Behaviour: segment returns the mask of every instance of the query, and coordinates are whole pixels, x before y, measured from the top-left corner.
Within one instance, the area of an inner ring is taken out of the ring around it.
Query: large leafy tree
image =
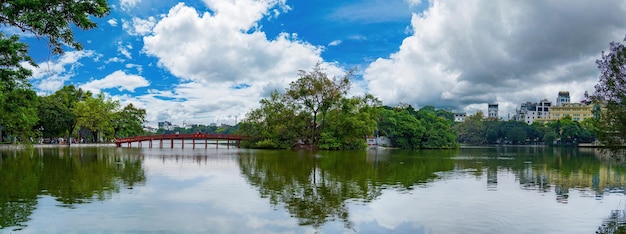
[[[615,153],[623,144],[626,137],[626,48],[623,44],[616,42],[611,42],[609,48],[609,52],[602,52],[602,57],[596,63],[600,71],[599,83],[595,87],[595,92],[594,97],[598,100],[606,103],[606,109],[600,112],[600,117],[597,123],[598,139],[607,146]]]
[[[420,147],[421,140],[426,130],[421,123],[411,112],[408,108],[403,107],[391,108],[385,107],[380,109],[380,118],[378,121],[378,126],[379,134],[388,138],[393,146],[396,147],[406,149],[416,149]]]
[[[33,127],[38,122],[37,112],[38,102],[36,94],[33,90],[25,88],[18,88],[5,92],[1,92],[3,97],[0,101],[0,129],[9,133],[12,133],[16,136],[28,137],[29,136],[34,136]]]
[[[91,139],[98,140],[113,137],[114,130],[113,121],[116,116],[116,112],[120,106],[119,101],[114,101],[109,98],[107,99],[102,92],[95,97],[91,97],[82,102],[78,102],[72,111],[77,118],[77,126],[83,127],[89,129],[94,134]]]
[[[349,79],[353,72],[348,72],[345,76],[340,79],[329,77],[319,63],[310,71],[301,70],[298,75],[299,79],[291,83],[289,88],[286,93],[286,97],[291,101],[303,107],[306,112],[311,116],[310,129],[310,134],[307,140],[313,145],[317,145],[320,138],[320,134],[325,126],[326,115],[330,109],[334,107],[348,91],[350,84]]]
[[[97,26],[90,17],[101,17],[109,13],[109,7],[106,0],[48,0],[44,1],[38,0],[5,0],[0,2],[0,29],[11,28],[18,29],[24,33],[31,34],[41,39],[47,39],[53,54],[62,54],[67,46],[74,49],[81,50],[83,45],[74,39],[73,30],[77,29],[88,30]],[[22,108],[36,108],[34,98],[24,99],[29,102],[11,100],[11,95],[15,96],[24,95],[29,96],[30,85],[27,78],[33,73],[23,66],[24,62],[31,65],[37,66],[28,54],[28,45],[19,41],[19,35],[8,35],[4,33],[11,30],[0,30],[0,109],[13,110],[6,105],[23,104]],[[37,111],[22,111],[19,115],[9,116],[4,112],[0,118],[4,120],[0,124],[0,132],[15,130],[15,125],[22,129],[14,133],[22,133],[28,129],[33,129],[37,121]]]
[[[120,111],[114,113],[113,122],[114,137],[125,137],[141,135],[143,134],[143,124],[147,121],[145,120],[146,114],[146,110],[144,109],[136,107],[131,103],[126,106]]]

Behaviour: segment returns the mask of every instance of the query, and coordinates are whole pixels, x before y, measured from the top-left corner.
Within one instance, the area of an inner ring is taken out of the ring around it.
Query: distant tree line
[[[119,137],[125,137],[143,134],[143,123],[145,123],[146,110],[130,104],[122,107],[119,101],[108,98],[102,93],[94,96],[91,92],[76,88],[72,85],[64,87],[49,96],[37,96],[31,89],[17,89],[10,94],[16,94],[16,98],[8,98],[0,107],[6,110],[0,124],[0,137],[5,141],[15,142],[41,138],[55,138],[60,137],[67,138],[71,137],[82,138],[88,142],[94,142],[105,141]]]
[[[573,121],[570,115],[559,120],[546,123],[535,122],[529,125],[524,122],[516,121],[499,121],[485,118],[481,111],[475,114],[468,116],[464,122],[458,123],[453,127],[458,136],[459,142],[472,145],[493,144],[514,144],[518,145],[525,144],[568,145],[575,145],[579,143],[592,143],[596,139],[594,123],[598,120],[592,119],[587,119],[581,122]]]

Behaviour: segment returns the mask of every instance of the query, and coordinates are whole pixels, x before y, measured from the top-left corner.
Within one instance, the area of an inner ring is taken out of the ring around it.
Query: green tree
[[[249,138],[242,142],[242,146],[256,148],[280,148],[284,149],[292,147],[302,135],[300,134],[306,130],[308,121],[299,121],[303,118],[308,118],[308,116],[299,116],[296,111],[296,107],[284,101],[284,97],[280,95],[277,91],[271,93],[269,98],[260,100],[261,107],[246,114],[246,118],[242,122],[238,130],[238,134],[246,135]]]
[[[422,137],[426,130],[422,125],[422,124],[414,115],[410,113],[409,109],[401,106],[397,108],[381,107],[380,112],[380,117],[378,124],[379,135],[386,136],[394,147],[406,149],[419,149]]]
[[[343,98],[337,108],[330,111],[327,118],[328,124],[322,133],[319,145],[320,149],[362,149],[366,147],[364,140],[365,136],[371,135],[375,131],[377,124],[375,117],[377,116],[378,108],[381,104],[379,100],[373,96],[368,94],[363,97]]]
[[[24,32],[31,33],[40,38],[45,37],[48,39],[54,54],[62,54],[64,44],[78,50],[82,50],[82,44],[74,40],[73,28],[86,30],[95,28],[98,25],[89,18],[93,16],[98,17],[102,17],[109,13],[110,9],[106,0],[90,0],[86,1],[64,0],[45,1],[29,0],[5,0],[0,6],[0,24],[11,27],[17,28]],[[0,51],[2,53],[11,51]]]
[[[141,108],[136,108],[131,102],[120,111],[115,112],[112,120],[113,130],[113,137],[125,137],[142,135],[144,133],[143,129],[143,125],[146,121],[145,118],[146,114],[146,110]]]
[[[32,34],[39,38],[47,38],[53,54],[63,54],[65,45],[81,51],[82,44],[74,40],[73,29],[87,30],[97,27],[90,17],[101,17],[109,13],[109,7],[106,0],[90,0],[86,1],[64,0],[45,1],[31,0],[4,0],[0,5],[0,25],[18,29],[23,32]],[[0,109],[13,111],[5,105],[13,105],[17,101],[9,99],[20,93],[24,94],[31,89],[27,79],[33,72],[24,67],[23,62],[32,66],[37,66],[28,54],[28,45],[19,41],[19,35],[5,35],[6,30],[0,33],[0,73]],[[20,114],[16,114],[12,116],[0,116],[6,123],[0,123],[0,139],[3,130],[16,129],[15,124],[8,126],[6,122],[19,122],[20,124],[18,132],[24,132],[26,128],[31,128],[38,121],[31,115],[30,111],[25,111],[23,108],[37,108],[31,101],[35,99],[30,98],[20,102],[29,106],[23,106]],[[24,103],[30,101],[32,103]]]
[[[71,109],[66,107],[61,101],[57,99],[52,96],[42,96],[38,98],[40,102],[40,107],[38,110],[39,123],[35,126],[39,130],[42,137],[49,137],[62,136],[69,133],[69,128],[75,124],[76,118]]]
[[[2,94],[3,98],[0,102],[0,125],[5,132],[10,133],[14,136],[20,136],[24,139],[28,137],[36,136],[34,128],[38,120],[37,114],[38,100],[36,94],[33,90],[25,88],[16,88]]]
[[[119,101],[114,101],[110,99],[106,99],[102,92],[95,97],[88,98],[84,101],[76,103],[76,104],[72,111],[77,116],[77,126],[88,128],[94,134],[93,138],[97,141],[106,138],[112,138],[114,131],[113,121],[116,116],[115,113],[120,106]]]
[[[473,145],[485,144],[486,127],[484,123],[484,117],[483,113],[479,111],[473,115],[469,115],[464,122],[458,124],[454,126],[454,129],[457,133],[457,137],[459,140],[461,142]]]
[[[326,125],[326,116],[329,110],[337,105],[341,99],[347,92],[350,86],[349,79],[353,72],[348,72],[342,79],[330,78],[318,62],[311,72],[302,70],[298,73],[299,79],[291,83],[289,88],[286,93],[286,97],[291,101],[298,105],[302,106],[307,113],[311,116],[309,125],[310,135],[306,138],[311,145],[317,145],[321,133]]]
[[[420,141],[420,148],[425,149],[454,148],[457,147],[457,141],[456,136],[451,129],[451,122],[446,116],[446,114],[441,115],[442,111],[435,111],[434,108],[426,107],[420,109],[417,113],[417,117],[421,124],[425,129]]]

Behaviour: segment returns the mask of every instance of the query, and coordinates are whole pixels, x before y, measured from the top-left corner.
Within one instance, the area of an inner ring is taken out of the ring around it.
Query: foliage
[[[559,120],[543,124],[538,122],[528,125],[526,123],[517,121],[496,121],[485,119],[481,119],[482,114],[478,114],[467,117],[465,122],[455,125],[454,128],[457,132],[460,142],[472,145],[491,144],[538,144],[543,143],[552,145],[555,141],[557,145],[574,145],[578,143],[586,143],[593,142],[595,139],[593,132],[592,120],[588,120],[581,123],[572,120],[571,116],[567,116]]]
[[[308,113],[310,116],[308,127],[311,132],[303,137],[310,145],[317,145],[320,138],[321,133],[326,126],[326,115],[330,109],[335,107],[348,90],[350,83],[349,78],[353,72],[349,72],[341,79],[329,78],[322,68],[320,62],[310,71],[299,70],[298,79],[290,84],[290,88],[287,91],[285,97],[287,101],[304,109],[303,113]],[[322,124],[318,124],[318,118],[320,123]]]
[[[113,122],[114,137],[125,137],[141,135],[143,134],[143,125],[146,121],[145,119],[146,113],[146,109],[137,108],[131,103],[126,106],[120,111],[114,113]]]
[[[64,0],[45,1],[29,0],[6,0],[0,6],[0,24],[17,28],[23,32],[31,33],[38,37],[47,37],[52,48],[53,54],[63,54],[63,45],[68,45],[73,48],[80,50],[82,49],[82,44],[74,40],[73,28],[77,28],[82,30],[93,29],[98,25],[90,19],[91,16],[102,17],[109,13],[109,7],[106,0],[92,0],[86,1]]]
[[[464,122],[455,125],[454,129],[457,133],[457,137],[459,142],[474,145],[479,145],[485,143],[485,136],[487,129],[484,123],[484,117],[483,113],[479,111],[475,114],[467,116]],[[493,128],[489,128],[491,131],[490,138],[491,142],[498,140],[497,133],[494,137],[495,130]]]
[[[85,1],[63,0],[44,1],[30,0],[5,0],[0,5],[0,25],[20,30],[23,33],[31,34],[39,38],[47,38],[53,54],[62,54],[66,46],[79,50],[83,49],[81,43],[74,40],[73,30],[78,29],[86,30],[95,28],[96,24],[92,21],[91,17],[102,17],[109,13],[109,7],[106,0],[91,0]],[[19,35],[6,35],[11,30],[1,30],[0,35],[0,82],[0,109],[4,112],[13,112],[1,115],[0,126],[0,139],[3,131],[14,134],[26,136],[35,134],[33,128],[37,122],[36,99],[27,78],[33,73],[29,69],[25,68],[25,64],[36,65],[28,53],[28,45],[19,41]],[[25,98],[17,101],[16,97]]]
[[[37,113],[38,102],[36,94],[33,90],[25,88],[16,88],[5,93],[4,92],[0,101],[0,130],[12,133],[17,136],[30,137],[35,135],[33,129],[38,120]]]
[[[38,110],[39,123],[35,127],[39,130],[42,137],[48,137],[61,136],[67,134],[70,127],[74,125],[76,121],[76,117],[72,112],[70,108],[66,107],[60,100],[56,99],[52,96],[45,96],[39,97],[40,103],[40,107]]]
[[[110,99],[106,99],[102,92],[95,97],[91,97],[82,102],[78,102],[72,111],[77,119],[77,125],[84,127],[90,130],[95,134],[92,139],[100,140],[100,139],[113,137],[114,129],[113,121],[116,117],[115,112],[120,105],[118,101],[114,101]]]
[[[247,113],[244,121],[240,124],[237,134],[246,135],[247,139],[241,143],[243,147],[262,148],[278,148],[282,149],[291,148],[298,145],[305,145],[312,148],[329,149],[360,149],[365,147],[365,136],[373,134],[376,126],[377,107],[381,102],[369,94],[362,97],[344,97],[350,86],[349,78],[352,72],[349,72],[339,80],[327,76],[318,63],[310,72],[300,71],[298,80],[293,82],[283,95],[276,91],[271,93],[270,97],[260,101],[261,106]]]
[[[606,103],[606,109],[601,112],[598,108],[594,109],[600,117],[596,124],[598,140],[608,147],[611,151],[616,152],[622,147],[626,138],[626,48],[623,44],[616,42],[610,42],[609,53],[602,52],[602,58],[596,61],[597,66],[600,71],[599,83],[595,87],[594,100]]]
[[[380,109],[380,117],[378,125],[379,135],[388,137],[394,147],[406,149],[428,149],[453,148],[457,147],[457,143],[456,136],[451,128],[453,120],[448,118],[447,115],[431,106],[427,106],[417,111],[409,105],[401,105],[395,108],[385,107]]]

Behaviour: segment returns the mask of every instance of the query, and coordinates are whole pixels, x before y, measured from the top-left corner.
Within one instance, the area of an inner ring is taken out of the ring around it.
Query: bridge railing
[[[194,134],[162,134],[158,135],[138,136],[123,138],[115,139],[116,143],[122,143],[143,141],[156,140],[160,140],[183,139],[215,139],[238,140],[243,140],[244,138],[243,136],[231,134],[216,134],[196,133]]]

